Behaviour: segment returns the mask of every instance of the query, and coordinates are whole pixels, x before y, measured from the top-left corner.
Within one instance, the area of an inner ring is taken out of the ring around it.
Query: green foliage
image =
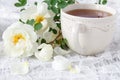
[[[75,0],[44,0],[44,2],[48,4],[48,9],[53,11],[56,15],[55,14],[54,21],[56,22],[58,22],[59,21],[60,23],[60,11],[61,9],[66,7],[67,6],[71,4],[74,4],[75,2]],[[60,30],[61,28],[61,23],[58,24],[58,23],[57,24],[57,25]]]
[[[24,24],[26,23],[24,22],[23,22],[20,18],[19,20],[20,22]]]
[[[56,23],[57,27],[61,30],[61,26],[60,17],[60,11],[61,9],[66,7],[67,6],[71,4],[74,4],[75,2],[75,0],[44,0],[44,3],[45,1],[48,5],[48,9],[53,11],[55,13],[54,20]],[[61,48],[66,50],[70,49],[69,48],[67,44],[67,40],[65,39],[58,39],[60,40],[55,40],[55,43],[60,45]],[[49,33],[51,31],[55,34],[57,34],[57,30],[50,28]]]
[[[69,5],[75,3],[75,0],[44,0],[44,2],[48,4],[49,7],[48,8],[57,14],[59,14],[57,13],[61,10],[60,9],[64,8]]]
[[[35,22],[34,19],[30,19],[32,20],[27,20],[26,24],[28,24],[32,26],[33,26]]]
[[[41,51],[41,49],[38,49],[38,51]]]
[[[49,32],[54,32],[52,33],[57,34],[57,30],[52,28],[51,29],[50,27]]]
[[[40,23],[35,23],[35,20],[33,19],[29,20],[27,20],[26,24],[33,26],[34,26],[34,30],[37,31],[41,29],[42,28],[42,24]]]
[[[107,0],[99,0],[99,4],[103,4],[103,5],[107,4]]]
[[[37,31],[41,29],[42,28],[42,24],[40,23],[36,23],[34,26],[34,30]]]
[[[21,12],[25,10],[25,8],[23,8],[19,11]]]
[[[60,17],[59,13],[58,15],[57,13],[54,17],[54,18],[55,21],[59,21]]]
[[[35,2],[33,3],[36,5],[39,3]]]
[[[69,49],[67,39],[64,39],[64,37],[61,41],[60,47],[65,50],[68,50]]]
[[[67,6],[69,4],[64,0],[62,0],[58,2],[58,6],[59,8],[63,8]]]
[[[18,0],[18,2],[14,4],[17,8],[18,7],[25,6],[27,4],[27,0]]]
[[[107,0],[103,0],[102,3],[103,5],[107,4]]]
[[[46,43],[46,41],[47,40],[43,39],[41,40],[41,44],[44,43]]]
[[[56,23],[58,28],[61,30],[61,23]]]
[[[57,30],[56,29],[52,29],[52,32],[55,34],[57,34]]]
[[[52,7],[50,8],[54,13],[59,14],[60,13],[60,9],[54,6],[50,6]]]
[[[68,4],[74,4],[75,2],[75,0],[68,0]]]

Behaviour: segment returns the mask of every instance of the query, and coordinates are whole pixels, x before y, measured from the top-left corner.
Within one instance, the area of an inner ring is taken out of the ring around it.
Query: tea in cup
[[[61,19],[62,31],[63,37],[67,39],[68,40],[68,44],[71,49],[76,52],[83,55],[92,55],[96,54],[105,50],[112,41],[115,29],[116,17],[116,10],[115,10],[112,8],[104,5],[92,4],[75,4],[68,6],[61,10]]]

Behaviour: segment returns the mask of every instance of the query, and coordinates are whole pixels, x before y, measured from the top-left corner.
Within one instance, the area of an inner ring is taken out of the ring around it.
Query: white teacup
[[[61,17],[62,31],[63,37],[67,39],[70,47],[72,50],[80,54],[85,55],[92,55],[96,54],[105,50],[107,46],[111,43],[115,29],[116,17],[116,11],[113,9],[104,5],[90,4],[75,4],[71,5],[61,10]],[[112,16],[109,16],[101,18],[90,18],[75,16],[68,14],[66,12],[71,10],[75,10],[76,9],[88,9],[104,11],[112,14]]]

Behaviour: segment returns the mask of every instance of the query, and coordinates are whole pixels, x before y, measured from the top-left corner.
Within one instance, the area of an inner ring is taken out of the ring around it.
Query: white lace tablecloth
[[[80,71],[80,73],[78,74],[74,74],[67,71],[56,71],[51,68],[51,61],[49,62],[42,62],[38,60],[33,57],[22,59],[16,59],[5,57],[3,54],[3,43],[1,40],[0,45],[0,80],[120,80],[120,16],[118,15],[116,30],[116,32],[113,41],[108,49],[105,50],[105,52],[103,52],[95,56],[82,56],[77,54],[73,52],[65,56],[74,64],[75,64],[79,65]],[[9,3],[8,0],[0,0],[0,39],[2,34],[2,33],[6,28],[6,27],[14,22],[19,18],[18,9],[14,8],[12,4],[17,0],[9,0]],[[20,62],[23,61],[28,61],[30,65],[30,70],[28,74],[24,75],[13,75],[11,72],[11,68],[10,68],[12,63],[16,61]],[[115,8],[118,12],[120,15],[120,0],[109,0],[108,5]],[[95,0],[86,0],[88,2],[93,1]],[[32,3],[33,0],[27,0]],[[84,0],[78,0],[84,2],[86,1]]]

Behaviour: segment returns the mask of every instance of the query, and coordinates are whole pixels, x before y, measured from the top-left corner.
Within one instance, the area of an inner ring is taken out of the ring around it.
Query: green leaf
[[[61,30],[61,23],[56,23],[58,28]]]
[[[39,43],[39,39],[37,39],[36,42]]]
[[[50,33],[52,30],[52,28],[50,28],[49,31]]]
[[[20,18],[19,20],[20,22],[24,24],[26,23],[24,22],[23,22]]]
[[[75,3],[75,0],[69,0],[68,3],[68,4],[72,4]]]
[[[51,10],[51,5],[49,5],[48,8],[48,10]]]
[[[61,48],[65,50],[68,50],[70,48],[65,44],[66,45],[62,45],[64,44],[60,45]]]
[[[35,23],[34,19],[30,19],[32,20],[27,20],[26,24],[28,24],[32,26],[33,26],[34,22]]]
[[[15,3],[16,8],[17,7],[21,7],[21,3]]]
[[[107,4],[107,0],[103,0],[102,3],[103,5]]]
[[[50,0],[45,0],[42,2],[48,3],[46,4],[51,5],[50,2]]]
[[[103,5],[107,4],[107,0],[99,0],[98,4],[103,4]]]
[[[50,33],[51,31],[55,34],[57,34],[57,30],[55,29],[50,28],[49,31]]]
[[[17,8],[18,7],[25,6],[27,4],[27,0],[18,0],[18,2],[14,4]]]
[[[57,14],[54,16],[54,20],[59,20],[60,19],[60,15]]]
[[[68,50],[69,49],[67,39],[62,38],[64,39],[61,40],[61,44],[60,47],[65,50]]]
[[[57,30],[56,29],[52,29],[52,32],[55,34],[57,34]]]
[[[42,24],[40,23],[36,23],[34,26],[34,30],[38,31],[39,30],[42,28]]]
[[[51,4],[52,5],[56,5],[58,0],[50,0]]]
[[[40,37],[38,38],[37,38],[36,42],[39,44],[41,41]]]
[[[43,2],[47,3],[51,2],[49,0],[44,0]]]
[[[101,0],[99,0],[98,4],[101,4]]]
[[[67,38],[66,40],[64,37],[63,42],[67,44],[68,43]]]
[[[41,44],[44,43],[46,43],[46,41],[47,40],[43,39],[41,40]]]
[[[38,49],[38,51],[41,51],[41,49]]]
[[[60,2],[58,5],[59,8],[65,8],[67,5],[67,3],[65,2]]]
[[[37,6],[38,3],[36,2],[33,3]]]
[[[58,14],[60,10],[54,6],[52,6],[51,9],[54,13]]]
[[[55,40],[55,43],[58,44],[61,42],[59,40]]]
[[[25,10],[25,8],[23,8],[19,11],[21,12]]]

